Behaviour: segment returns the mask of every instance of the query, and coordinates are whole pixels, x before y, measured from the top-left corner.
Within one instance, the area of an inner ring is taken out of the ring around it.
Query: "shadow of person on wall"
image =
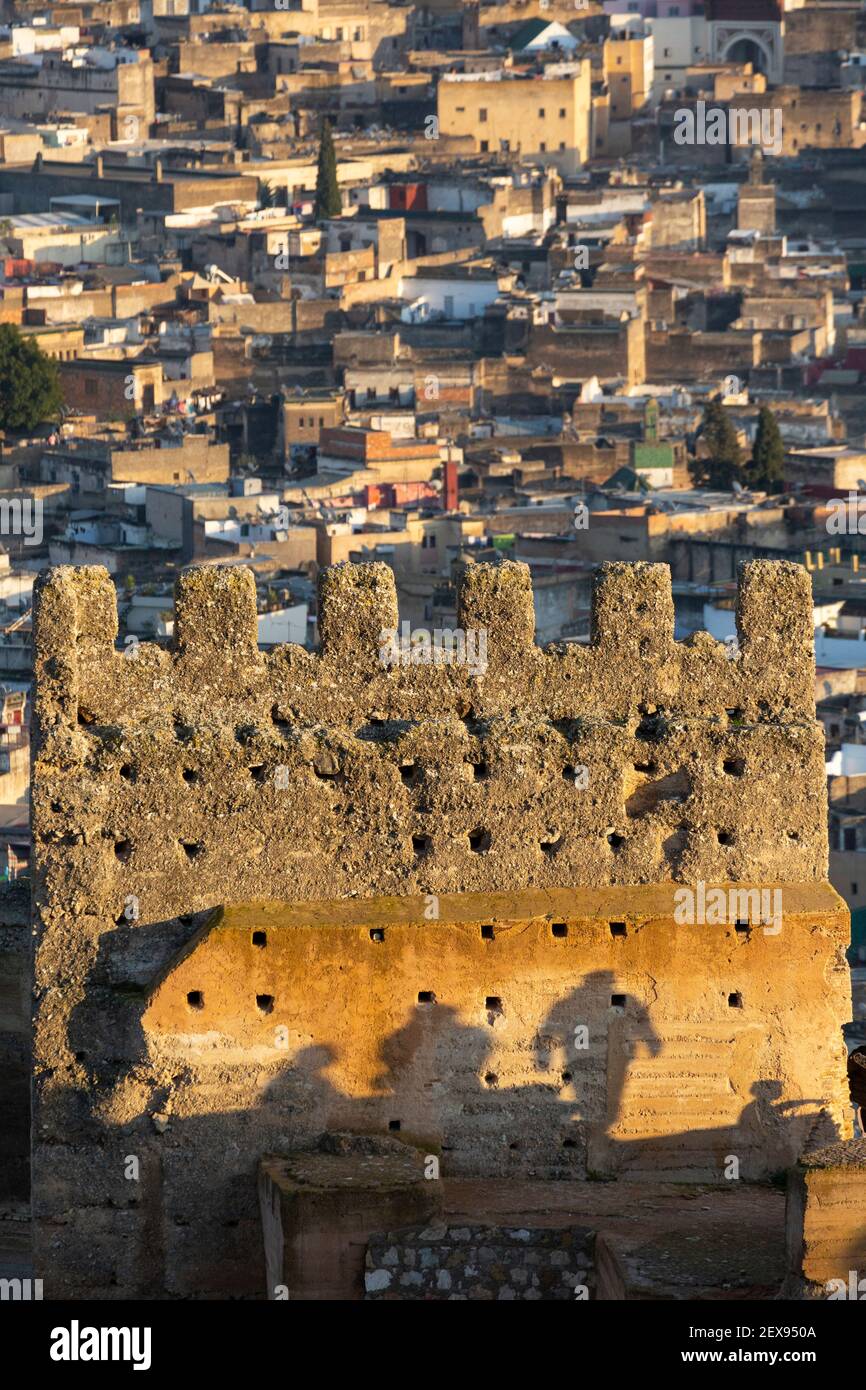
[[[781,1082],[765,1077],[752,1083],[752,1098],[734,1124],[626,1140],[611,1132],[621,1116],[631,1059],[662,1056],[663,1044],[649,1007],[624,992],[614,970],[591,971],[561,998],[553,998],[541,1024],[521,1015],[519,1002],[488,999],[475,1020],[433,997],[419,1002],[375,1048],[380,1067],[357,1095],[337,1084],[348,1043],[339,1037],[318,1042],[297,1031],[305,1045],[285,1059],[219,1042],[219,1019],[213,1020],[214,1056],[204,1059],[144,1032],[145,990],[137,984],[147,964],[169,953],[176,929],[155,923],[102,940],[94,972],[99,984],[72,1009],[70,1040],[99,1040],[95,1062],[82,1052],[74,1080],[57,1078],[56,1103],[42,1116],[55,1139],[68,1144],[70,1134],[94,1136],[111,1171],[111,1206],[145,1206],[140,1227],[111,1255],[104,1282],[149,1288],[157,1296],[230,1288],[250,1297],[260,1289],[260,1226],[255,1177],[262,1156],[314,1146],[324,1131],[394,1134],[442,1153],[442,1173],[546,1179],[582,1176],[600,1154],[603,1176],[652,1169],[681,1149],[686,1167],[702,1152],[712,1164],[741,1146],[766,1144],[766,1135],[795,1126],[799,1143],[822,1121],[823,1111],[800,1113],[808,1101],[781,1101]],[[90,1176],[83,1170],[72,1175],[71,1207],[90,1200]],[[142,1175],[139,1187],[121,1180],[126,1156],[139,1156]],[[346,1040],[351,1036],[353,996],[346,987]],[[106,1014],[104,994],[115,1006]]]
[[[816,1098],[800,1098],[782,1101],[783,1084],[777,1079],[759,1079],[752,1083],[750,1090],[753,1100],[745,1106],[735,1126],[739,1133],[761,1139],[777,1134],[791,1122],[801,1131],[802,1137],[798,1146],[801,1151],[809,1145],[833,1142],[837,1135],[837,1128],[830,1118],[822,1101]],[[804,1106],[819,1107],[805,1114],[794,1113]]]
[[[579,1176],[587,1159],[587,1135],[593,1126],[603,1131],[619,1112],[629,1048],[644,1046],[656,1057],[663,1046],[645,1007],[632,996],[616,994],[616,976],[607,970],[592,972],[563,998],[556,1001],[531,1037],[530,1047],[515,1046],[514,1031],[524,1025],[519,1015],[513,1016],[507,1001],[489,1000],[478,1024],[467,1022],[454,1007],[432,1002],[419,1006],[401,1027],[383,1039],[378,1052],[384,1068],[376,1080],[376,1092],[391,1099],[392,1127],[442,1148],[462,1170],[497,1174],[520,1171],[543,1177]],[[629,1045],[610,1048],[610,1031],[622,1032],[627,1025],[632,1035]],[[503,1064],[522,1077],[509,1084],[501,1073]],[[365,1105],[367,1119],[375,1122],[375,1106]]]
[[[575,989],[554,1004],[539,1031],[539,1041],[549,1057],[554,1047],[562,1049],[573,1090],[581,1100],[579,1118],[592,1126],[610,1127],[619,1116],[629,1060],[641,1046],[654,1058],[661,1053],[662,1042],[652,1022],[649,1011],[635,996],[620,992],[615,972],[602,970],[589,973]]]

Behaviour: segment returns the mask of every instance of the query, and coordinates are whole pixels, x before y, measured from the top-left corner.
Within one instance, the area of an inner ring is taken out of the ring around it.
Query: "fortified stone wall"
[[[31,946],[28,886],[23,881],[0,886],[0,1073],[4,1079],[0,1091],[0,1201],[27,1202],[29,1195],[29,1097],[31,1064],[30,1047]]]
[[[721,1181],[731,1153],[752,1177],[794,1161],[802,1145],[850,1135],[840,1023],[850,1016],[845,906],[828,886],[823,739],[814,714],[811,595],[807,573],[788,563],[753,562],[740,573],[736,654],[702,634],[676,644],[667,567],[613,563],[600,571],[590,648],[536,648],[530,575],[523,565],[469,566],[460,587],[459,626],[486,633],[487,667],[380,664],[380,634],[398,623],[393,577],[386,565],[338,566],[320,578],[320,654],[290,647],[259,653],[253,575],[230,566],[188,570],[177,583],[174,650],[117,651],[115,588],[102,569],[56,569],[40,577],[35,614],[34,916],[36,921],[34,1183],[38,1273],[53,1271],[46,1297],[263,1293],[255,1172],[261,1155],[302,1148],[331,1128],[399,1133],[440,1157],[444,1171],[549,1176],[656,1172]],[[702,927],[676,919],[676,885],[742,884],[782,893],[778,932],[748,910]]]

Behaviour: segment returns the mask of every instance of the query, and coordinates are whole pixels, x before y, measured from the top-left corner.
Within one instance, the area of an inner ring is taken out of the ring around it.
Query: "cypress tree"
[[[783,478],[785,449],[774,413],[769,407],[764,406],[760,409],[757,429],[750,464],[747,475],[750,486],[773,492],[779,491]]]
[[[342,202],[337,180],[337,164],[330,122],[326,119],[323,125],[319,146],[317,177],[314,215],[317,221],[327,218],[339,216],[342,210]]]

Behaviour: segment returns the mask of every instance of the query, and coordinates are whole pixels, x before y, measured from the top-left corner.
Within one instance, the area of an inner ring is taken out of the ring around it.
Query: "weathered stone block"
[[[307,1153],[263,1159],[259,1171],[259,1193],[264,1234],[267,1297],[307,1301],[362,1299],[366,1290],[391,1287],[395,1274],[384,1264],[377,1270],[365,1270],[366,1245],[372,1233],[384,1224],[408,1225],[431,1216],[439,1207],[438,1185],[425,1179],[422,1157],[405,1146],[385,1140],[359,1139],[341,1154]]]
[[[866,1300],[866,1139],[833,1144],[805,1155],[789,1173],[786,1219],[786,1236],[788,1271],[786,1287],[788,1296]]]

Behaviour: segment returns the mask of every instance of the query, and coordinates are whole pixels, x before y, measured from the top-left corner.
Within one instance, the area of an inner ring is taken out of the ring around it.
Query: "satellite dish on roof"
[[[732,480],[732,489],[736,495],[745,495],[745,491],[739,482],[735,480]]]

